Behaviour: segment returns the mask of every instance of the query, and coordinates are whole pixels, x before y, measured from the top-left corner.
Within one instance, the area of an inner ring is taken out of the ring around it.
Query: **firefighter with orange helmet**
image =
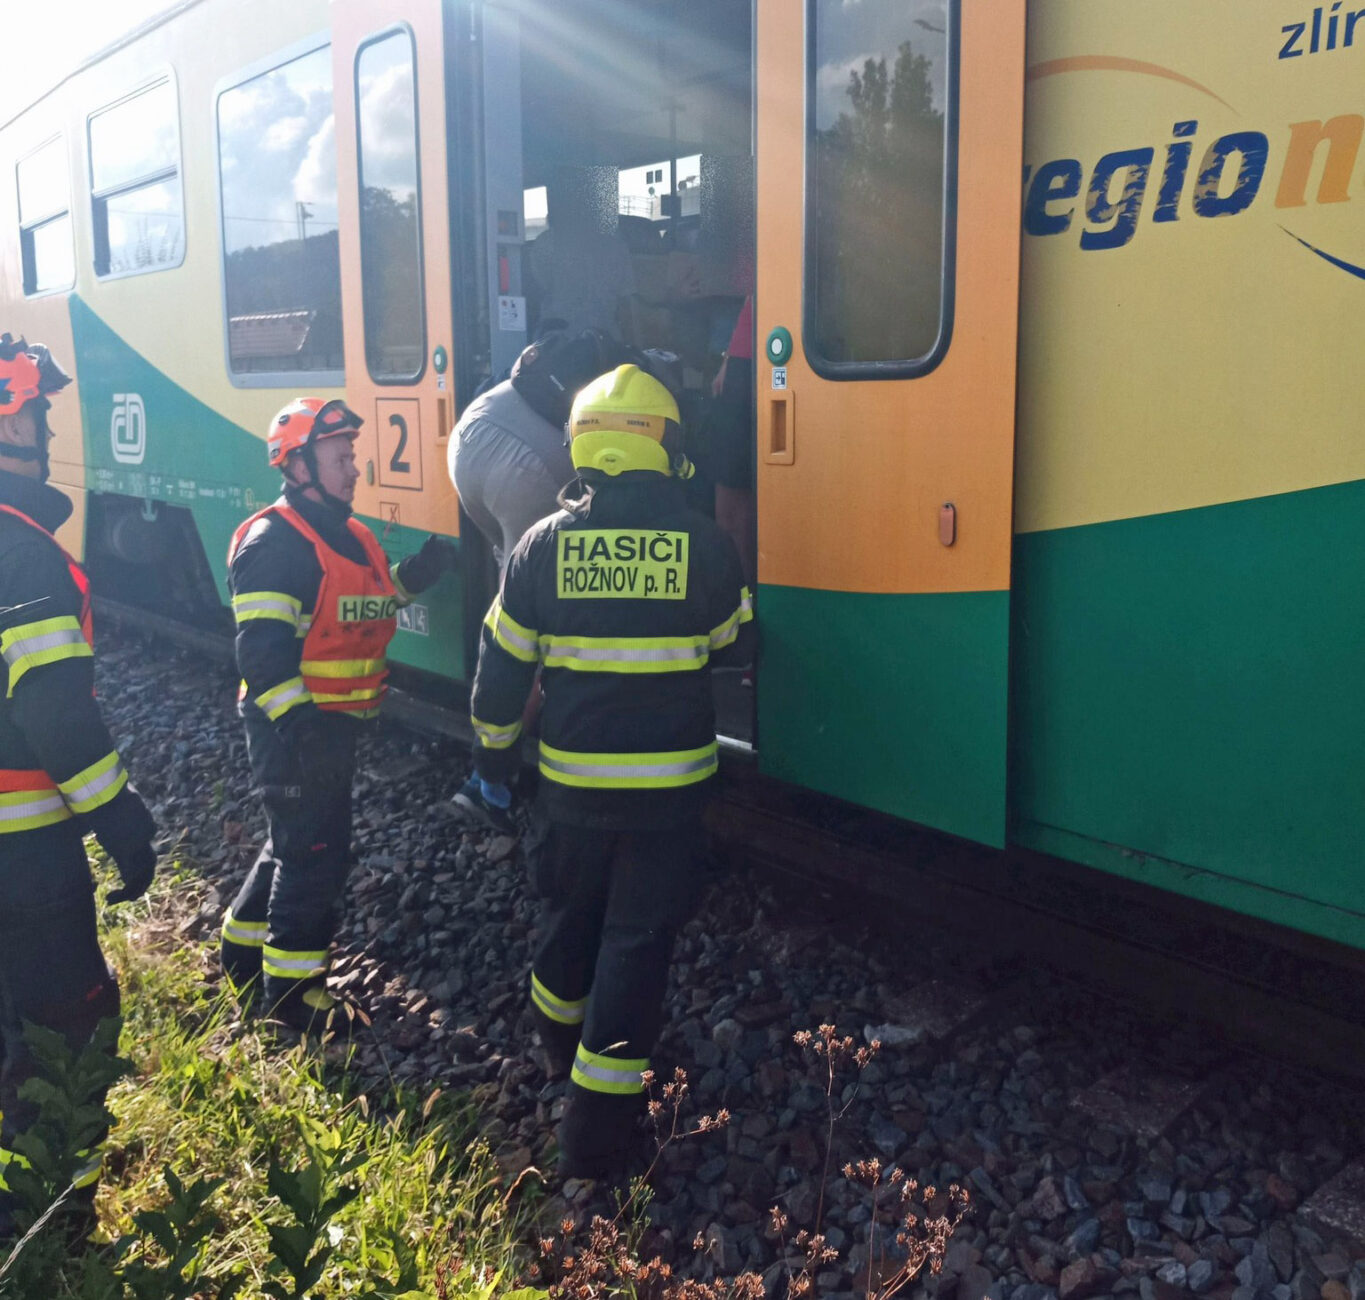
[[[351,805],[356,739],[362,723],[376,716],[385,690],[387,646],[396,629],[396,610],[454,566],[454,546],[433,535],[413,554],[391,565],[371,530],[351,515],[358,473],[353,444],[363,422],[343,401],[304,397],[291,402],[276,415],[268,434],[268,462],[284,474],[283,496],[239,525],[229,547],[229,582],[236,625],[236,655],[242,681],[239,700],[253,777],[263,791],[270,836],[223,920],[221,944],[222,967],[239,995],[296,1029],[319,1027],[335,1004],[325,985],[328,955],[350,857]]]
[[[132,786],[95,701],[89,585],[83,569],[52,536],[73,512],[70,498],[48,483],[49,398],[71,382],[44,346],[0,335],[0,678],[4,683],[0,704],[0,1052],[0,1236],[5,1234],[12,1205],[9,1181],[25,1164],[23,1133],[35,1117],[32,1103],[20,1095],[21,1084],[35,1071],[22,1026],[29,1021],[60,1033],[74,1051],[87,1045],[101,1019],[119,1014],[119,988],[98,943],[94,889],[82,837],[91,831],[114,862],[124,882],[106,900],[112,903],[140,897],[152,882],[156,861],[153,819]],[[89,1199],[100,1168],[92,1149],[72,1177]]]
[[[533,526],[517,543],[484,624],[471,704],[476,775],[464,794],[509,781],[516,771],[523,702],[538,669],[545,698],[540,724],[537,820],[526,851],[533,884],[542,899],[540,932],[531,970],[530,997],[551,1070],[571,1077],[559,1134],[561,1171],[566,1177],[605,1177],[622,1173],[658,1030],[674,934],[699,899],[700,815],[719,763],[709,667],[749,656],[753,609],[733,543],[710,520],[687,507],[681,481],[690,475],[676,401],[663,383],[634,365],[623,365],[587,384],[574,401],[568,427],[571,457],[586,490],[579,499]]]

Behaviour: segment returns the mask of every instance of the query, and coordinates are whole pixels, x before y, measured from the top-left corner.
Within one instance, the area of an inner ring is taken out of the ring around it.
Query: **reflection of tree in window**
[[[358,57],[358,140],[361,181],[361,259],[363,312],[367,365],[372,377],[379,381],[408,380],[422,371],[425,349],[419,215],[415,70],[412,40],[407,32],[398,32],[363,47]]]
[[[942,303],[942,273],[945,133],[943,112],[934,106],[934,58],[918,53],[909,40],[901,42],[889,69],[886,56],[864,58],[861,69],[850,69],[844,102],[832,124],[816,131],[813,143],[815,242],[816,349],[827,361],[846,362],[917,359],[931,352],[939,332]]]
[[[364,305],[365,331],[369,366],[373,375],[410,376],[422,367],[421,323],[413,308],[422,302],[419,263],[416,254],[418,236],[417,203],[415,191],[398,199],[389,188],[366,185],[363,191],[361,216],[366,262]]]

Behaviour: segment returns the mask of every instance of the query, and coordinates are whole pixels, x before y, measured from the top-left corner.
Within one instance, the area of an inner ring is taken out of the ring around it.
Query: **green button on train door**
[[[757,0],[758,249],[756,298],[760,666],[759,763],[773,775],[987,843],[1004,844],[1008,640],[1024,58],[1024,0],[805,0]]]

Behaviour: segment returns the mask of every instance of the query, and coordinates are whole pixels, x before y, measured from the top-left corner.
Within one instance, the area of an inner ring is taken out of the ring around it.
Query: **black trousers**
[[[85,850],[74,820],[34,830],[0,835],[0,1044],[4,1064],[0,1064],[0,1203],[4,1201],[6,1156],[12,1151],[11,1143],[34,1119],[33,1106],[19,1098],[20,1088],[37,1070],[23,1035],[25,1020],[60,1033],[74,1052],[87,1046],[100,1019],[120,1014],[119,988],[98,943],[94,887]]]
[[[661,1027],[669,964],[676,933],[695,908],[701,892],[701,826],[649,831],[593,830],[543,819],[526,846],[532,886],[542,900],[539,940],[533,958],[532,1003],[553,1063],[572,1077],[559,1137],[564,1164],[587,1177],[621,1158],[644,1097],[641,1079]]]
[[[269,720],[251,713],[245,720],[249,760],[255,781],[262,791],[270,828],[268,838],[224,920],[221,949],[224,972],[239,990],[261,977],[265,1004],[269,1009],[300,997],[306,990],[325,981],[329,948],[339,920],[339,905],[351,857],[352,790],[357,722],[343,714],[323,713],[301,754],[286,746]]]

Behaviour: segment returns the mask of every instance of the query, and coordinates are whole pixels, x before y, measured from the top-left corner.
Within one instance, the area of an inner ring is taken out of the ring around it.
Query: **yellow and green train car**
[[[125,583],[211,607],[221,600],[222,552],[234,523],[275,490],[260,443],[271,414],[297,391],[341,394],[366,417],[358,506],[396,554],[460,523],[444,465],[451,425],[479,382],[506,369],[547,309],[545,266],[567,258],[540,230],[568,214],[597,230],[570,269],[637,345],[674,350],[691,409],[698,411],[745,297],[755,300],[754,466],[761,650],[750,717],[733,722],[770,776],[983,843],[1039,850],[1356,946],[1365,946],[1358,845],[1365,837],[1365,685],[1356,665],[1365,646],[1365,301],[1364,12],[1324,3],[1294,15],[1260,0],[1120,6],[1049,0],[351,0],[294,4],[189,0],[92,59],[0,128],[0,325],[75,359],[82,437],[58,438],[53,473],[78,496],[86,550]],[[466,535],[462,579],[410,613],[394,645],[397,659],[453,682],[468,677],[470,630],[488,594],[485,557]]]

